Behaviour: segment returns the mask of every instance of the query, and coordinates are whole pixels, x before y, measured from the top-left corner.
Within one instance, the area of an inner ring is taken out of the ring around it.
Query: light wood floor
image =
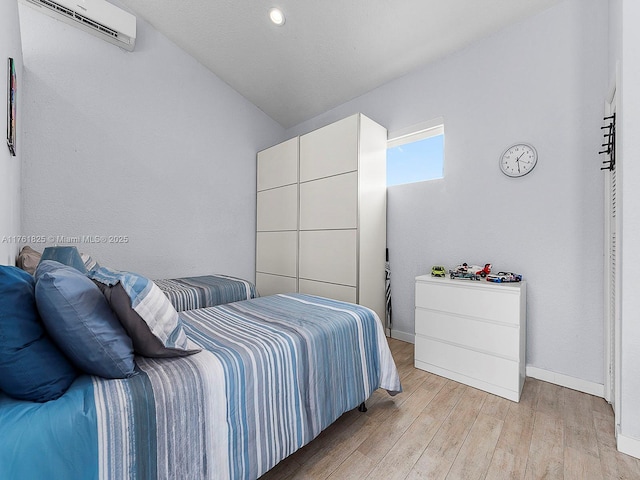
[[[520,403],[516,403],[414,368],[412,344],[390,339],[389,343],[400,374],[404,392],[394,397],[381,390],[376,391],[367,403],[368,412],[362,414],[356,410],[346,413],[310,443],[266,473],[260,480],[311,479],[379,479],[383,480],[402,479],[577,479],[582,480],[615,479],[640,479],[640,460],[620,453],[615,448],[613,411],[603,399],[533,379],[527,377]]]

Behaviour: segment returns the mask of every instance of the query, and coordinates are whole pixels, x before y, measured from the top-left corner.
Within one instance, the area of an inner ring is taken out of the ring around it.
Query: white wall
[[[46,16],[28,6],[20,5],[25,71],[24,115],[23,234],[46,236],[48,246],[56,236],[128,236],[128,244],[78,243],[79,250],[92,254],[103,265],[139,272],[154,278],[213,273],[218,272],[253,279],[255,264],[255,152],[281,140],[284,129],[140,18],[135,52],[129,53],[73,27]],[[32,246],[41,250],[45,245],[37,244]]]
[[[445,179],[388,188],[388,244],[390,251],[395,336],[405,338],[414,334],[414,276],[429,272],[432,265],[441,264],[451,267],[459,263],[493,263],[494,268],[522,273],[528,283],[527,365],[602,385],[603,381],[603,195],[599,152],[604,101],[608,85],[607,62],[607,4],[598,0],[568,0],[534,17],[515,25],[415,73],[406,76],[287,131],[288,138],[360,111],[392,131],[442,116],[445,120]],[[531,142],[539,152],[538,166],[526,177],[511,180],[500,173],[497,158],[508,145],[520,141]]]
[[[13,1],[0,2],[0,119],[0,133],[2,137],[0,144],[0,264],[15,265],[15,257],[19,246],[14,237],[21,233],[20,189],[20,170],[23,157],[23,139],[21,133],[23,122],[22,98],[23,94],[23,60],[17,2]],[[18,86],[17,93],[17,108],[16,119],[17,125],[16,156],[11,155],[6,145],[7,119],[7,102],[6,98],[7,86],[7,60],[10,56],[15,62]]]

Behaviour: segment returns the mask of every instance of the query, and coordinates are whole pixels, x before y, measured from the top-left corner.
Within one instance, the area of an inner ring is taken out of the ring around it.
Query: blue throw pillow
[[[55,261],[65,265],[73,267],[85,275],[87,272],[86,265],[80,254],[75,246],[55,246],[53,247],[46,247],[43,252],[40,261],[49,260]]]
[[[0,389],[16,399],[44,402],[58,398],[65,392],[77,376],[76,371],[47,335],[39,317],[35,300],[34,287],[35,283],[32,276],[19,268],[8,266],[0,266]]]
[[[50,260],[40,261],[35,273],[36,283],[35,291],[37,306],[47,330],[58,346],[72,362],[75,366],[87,373],[107,378],[124,378],[133,375],[135,367],[132,342],[110,308],[99,288],[87,277],[74,268]]]

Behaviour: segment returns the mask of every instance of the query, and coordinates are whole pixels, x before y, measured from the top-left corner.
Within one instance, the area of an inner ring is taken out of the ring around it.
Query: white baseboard
[[[391,337],[399,340],[414,344],[415,342],[415,335],[397,330],[392,329],[391,332]]]
[[[604,385],[553,372],[531,366],[526,366],[526,376],[534,378],[561,386],[599,397],[604,397]]]
[[[640,459],[640,440],[634,438],[628,437],[618,433],[617,438],[617,447],[619,451],[623,453]]]

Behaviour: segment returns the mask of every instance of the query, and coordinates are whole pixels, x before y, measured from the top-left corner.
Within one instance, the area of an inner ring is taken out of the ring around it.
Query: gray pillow
[[[94,280],[94,282],[102,291],[109,304],[129,336],[132,339],[134,350],[137,354],[147,357],[153,357],[160,358],[185,356],[199,352],[199,349],[195,349],[189,350],[166,347],[159,338],[154,335],[147,324],[131,306],[131,299],[124,289],[121,283],[111,286],[106,285]]]

